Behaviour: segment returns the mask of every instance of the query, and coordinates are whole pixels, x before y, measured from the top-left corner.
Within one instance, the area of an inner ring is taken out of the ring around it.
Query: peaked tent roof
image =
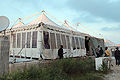
[[[116,46],[115,43],[114,43],[109,40],[104,40],[105,44],[105,46]]]
[[[68,29],[68,26],[67,28],[66,23],[63,23],[62,26],[61,26],[57,24],[51,20],[43,13],[41,15],[29,23],[25,25],[32,25],[36,24],[34,25],[41,23],[42,22],[46,24],[58,27],[62,27],[66,29]],[[23,27],[24,25],[24,23],[23,23],[20,21],[11,28],[14,28]],[[72,29],[73,31],[73,28],[70,27],[69,29],[71,30]],[[29,19],[29,18],[28,17],[28,19]],[[23,19],[23,21],[24,21],[24,20]],[[59,21],[58,20],[58,22],[59,22]],[[61,22],[60,21],[60,23],[61,23]]]
[[[20,27],[24,25],[24,22],[23,24],[20,20],[19,22],[12,27],[12,28],[16,28]]]
[[[43,12],[41,15],[31,22],[27,24],[29,25],[38,24],[42,22],[46,24],[56,26],[60,26],[58,25],[47,17]]]
[[[117,46],[120,46],[120,44],[117,44]]]

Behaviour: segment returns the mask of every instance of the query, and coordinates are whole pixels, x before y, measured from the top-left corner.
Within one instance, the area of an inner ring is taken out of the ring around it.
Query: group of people
[[[102,46],[101,48],[98,44],[98,46],[95,50],[97,56],[95,57],[100,57],[104,56],[105,57],[109,57],[110,56],[110,52],[108,51],[108,47],[105,47],[105,52],[102,48]]]
[[[96,53],[96,57],[102,57],[104,53],[103,48],[102,50],[102,46],[101,48],[98,44],[98,46],[95,50]]]
[[[105,51],[103,51],[102,46],[101,48],[98,44],[98,46],[95,50],[97,56],[95,57],[104,57],[102,56],[107,57],[111,56],[110,55],[110,51],[109,53],[108,47],[105,47]],[[115,49],[113,56],[114,55],[116,61],[116,65],[120,65],[120,51],[118,47],[116,47],[116,51]]]
[[[108,57],[110,56],[110,51],[109,53],[108,47],[105,47],[105,52],[102,48],[102,46],[101,48],[98,44],[98,46],[95,50],[97,57],[103,57],[101,56]],[[116,61],[116,65],[120,65],[120,51],[118,47],[117,47],[114,53],[114,56]],[[63,52],[63,45],[60,45],[60,49],[59,47],[58,53],[59,59],[62,59],[63,58],[63,54],[66,54],[64,53]],[[104,55],[104,53],[105,53],[105,54]]]

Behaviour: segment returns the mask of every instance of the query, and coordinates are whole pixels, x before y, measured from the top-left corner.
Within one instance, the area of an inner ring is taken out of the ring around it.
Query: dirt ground
[[[110,73],[105,76],[105,80],[120,80],[120,66],[115,65],[115,60],[112,60],[112,65],[114,66],[111,66],[111,70],[112,70]]]

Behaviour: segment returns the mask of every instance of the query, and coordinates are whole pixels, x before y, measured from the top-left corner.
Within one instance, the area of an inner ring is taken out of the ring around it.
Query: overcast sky
[[[18,19],[16,18],[20,18],[42,11],[40,10],[44,10],[61,21],[68,20],[68,21],[73,23],[74,24],[80,23],[87,27],[80,26],[76,29],[80,29],[81,32],[85,32],[91,34],[92,36],[101,37],[101,36],[105,38],[104,39],[110,40],[116,43],[120,43],[120,6],[120,0],[0,0],[0,16],[7,16],[10,20],[11,21]]]

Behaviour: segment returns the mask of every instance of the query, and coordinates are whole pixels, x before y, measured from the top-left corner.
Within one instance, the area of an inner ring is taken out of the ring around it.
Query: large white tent
[[[48,18],[45,14],[49,14],[44,11],[41,12],[39,12],[41,15],[37,17],[37,18],[26,24],[23,22],[26,20],[32,17],[30,16],[25,19],[26,18],[21,18],[16,21],[19,22],[15,24],[12,28],[7,30],[6,32],[7,34],[10,38],[10,55],[20,56],[32,58],[40,58],[41,54],[44,56],[44,59],[56,59],[58,55],[57,54],[58,49],[61,44],[62,44],[65,52],[67,52],[68,53],[64,55],[67,57],[70,56],[75,57],[80,56],[84,56],[86,55],[85,42],[85,36],[91,37],[90,36],[89,34],[82,33],[77,31],[70,26],[67,22],[67,21],[64,22],[60,21],[53,17],[57,22],[61,23],[62,26],[59,25]],[[95,44],[98,45],[99,41],[100,42],[98,39]],[[97,39],[95,37],[93,41],[94,41]],[[92,48],[96,48],[95,46]],[[89,48],[91,48],[90,46]],[[92,44],[91,45],[92,47]]]

